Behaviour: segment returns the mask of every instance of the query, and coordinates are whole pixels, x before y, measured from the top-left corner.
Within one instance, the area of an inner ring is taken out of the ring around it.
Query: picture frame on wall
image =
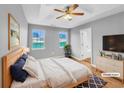
[[[20,45],[20,25],[19,24],[14,17],[10,14],[8,14],[8,49],[11,50],[12,50]]]

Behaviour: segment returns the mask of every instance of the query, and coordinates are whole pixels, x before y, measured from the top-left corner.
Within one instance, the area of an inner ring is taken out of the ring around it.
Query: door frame
[[[91,33],[91,64],[93,64],[93,39],[92,28],[90,27],[88,28],[80,29],[80,50],[81,48],[81,33],[86,30],[89,29],[90,29]],[[80,53],[81,55],[81,52]]]

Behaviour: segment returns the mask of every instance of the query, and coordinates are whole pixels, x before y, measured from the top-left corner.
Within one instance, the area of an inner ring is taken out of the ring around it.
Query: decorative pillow
[[[29,75],[38,79],[39,77],[39,70],[41,70],[39,65],[40,65],[36,59],[30,56],[29,55],[23,68],[23,69],[28,72]]]
[[[13,65],[11,65],[10,70],[12,77],[15,81],[17,81],[24,82],[26,79],[28,75],[28,73],[24,70],[22,69],[25,63],[25,60],[20,58],[21,59],[17,60],[17,62]]]
[[[26,54],[24,54],[20,57],[23,59],[26,61],[26,60],[28,57],[28,55]]]

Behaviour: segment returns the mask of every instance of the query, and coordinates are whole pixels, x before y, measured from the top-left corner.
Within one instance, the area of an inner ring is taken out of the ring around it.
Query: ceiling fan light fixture
[[[72,15],[77,16],[81,16],[85,14],[82,12],[77,13],[73,12],[75,9],[79,7],[79,5],[78,4],[74,4],[66,6],[66,9],[63,10],[59,9],[54,9],[54,11],[60,12],[65,14],[56,18],[56,19],[63,18],[69,21],[73,20],[72,19]]]
[[[64,19],[69,20],[69,21],[72,20],[72,15],[71,17],[68,13],[65,17],[64,15]]]

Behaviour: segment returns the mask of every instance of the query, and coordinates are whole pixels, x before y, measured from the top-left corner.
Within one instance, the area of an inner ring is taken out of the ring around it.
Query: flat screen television
[[[124,53],[124,34],[122,35],[115,35],[103,36],[103,50],[107,51],[120,52]]]

